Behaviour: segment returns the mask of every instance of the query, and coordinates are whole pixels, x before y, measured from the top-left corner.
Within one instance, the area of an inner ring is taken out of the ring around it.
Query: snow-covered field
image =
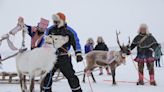
[[[137,77],[137,72],[132,61],[131,57],[130,56],[127,59],[127,61],[126,65],[122,65],[119,67],[118,68],[116,74],[116,80],[118,81],[116,86],[113,86],[110,80],[111,80],[111,76],[107,75],[105,69],[104,71],[104,75],[100,76],[98,75],[99,71],[94,72],[95,77],[97,81],[97,83],[93,83],[91,78],[90,78],[92,89],[93,87],[93,92],[163,92],[164,82],[164,77],[163,79],[164,73],[164,65],[162,60],[161,64],[162,62],[162,67],[160,68],[155,68],[155,77],[157,84],[157,86],[150,86],[149,83],[147,83],[143,86],[136,86]],[[57,82],[54,82],[52,88],[53,88],[53,92],[71,92],[71,91],[68,84],[66,79],[64,79]],[[19,84],[0,84],[0,92],[21,92]],[[3,70],[10,71],[15,71],[15,62],[12,60],[8,61],[3,63]],[[86,84],[82,83],[82,76],[79,76],[79,77],[83,91],[84,92],[92,92],[89,85],[88,79],[86,77]],[[84,67],[83,63],[76,63],[73,57],[73,62],[74,68],[76,71],[76,72],[80,71],[84,69]],[[145,66],[145,77],[149,79],[148,72],[147,68]],[[39,83],[38,85],[37,83],[35,88],[36,92],[39,92]],[[147,82],[146,79],[145,82]]]

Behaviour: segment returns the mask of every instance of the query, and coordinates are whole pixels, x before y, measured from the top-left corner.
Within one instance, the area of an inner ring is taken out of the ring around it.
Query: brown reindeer
[[[127,46],[122,45],[121,47],[118,36],[121,33],[116,32],[117,40],[117,42],[120,48],[120,51],[96,51],[96,50],[89,52],[86,56],[86,63],[87,65],[85,69],[84,68],[84,72],[83,82],[85,82],[85,72],[86,73],[89,73],[94,69],[99,66],[110,66],[113,80],[113,85],[117,84],[116,83],[115,79],[115,75],[116,67],[117,67],[121,64],[126,62],[125,61],[126,55],[130,55],[130,51],[129,47],[130,43],[130,39],[129,37],[129,42]],[[91,74],[94,81],[95,81],[95,77],[94,79],[93,74]]]

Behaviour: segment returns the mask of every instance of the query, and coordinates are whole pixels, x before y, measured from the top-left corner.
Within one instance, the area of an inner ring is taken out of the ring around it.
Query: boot
[[[144,85],[144,81],[143,80],[139,80],[136,84],[137,85]]]
[[[154,74],[151,74],[150,77],[150,85],[156,86],[157,85],[154,79]]]
[[[137,85],[144,85],[144,83],[143,78],[144,80],[143,72],[139,72],[139,79],[137,83]]]

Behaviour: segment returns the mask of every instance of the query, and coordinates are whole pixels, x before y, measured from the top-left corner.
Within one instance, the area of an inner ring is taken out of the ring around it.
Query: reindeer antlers
[[[118,33],[116,29],[117,42],[121,50],[122,47],[120,43],[118,35],[120,34],[120,30]]]
[[[122,47],[119,40],[119,37],[117,37],[121,34],[120,30],[118,33],[116,29],[117,42],[121,50],[122,48]],[[130,36],[128,37],[129,41],[128,39],[128,45],[126,46],[130,46],[130,42],[131,44],[130,40]],[[123,46],[124,46],[124,45],[123,44]]]
[[[128,45],[129,47],[131,42],[130,41],[130,36],[127,38],[129,39],[127,47]]]

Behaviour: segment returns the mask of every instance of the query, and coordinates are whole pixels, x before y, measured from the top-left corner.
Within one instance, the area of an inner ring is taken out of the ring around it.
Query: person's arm
[[[132,51],[138,44],[138,36],[136,36],[133,40],[131,45],[130,48]]]
[[[108,51],[109,50],[106,44],[103,45],[105,45],[105,49],[103,50]]]
[[[75,52],[80,52],[81,54],[81,48],[80,41],[77,34],[74,29],[70,28],[72,27],[67,26],[67,29],[71,31],[73,33],[76,47],[74,48],[76,49]]]
[[[67,26],[67,29],[71,31],[72,35],[71,34],[70,39],[71,45],[72,45],[76,55],[77,62],[79,62],[83,60],[81,48],[80,42],[76,32],[71,28]]]
[[[157,49],[158,45],[157,40],[151,35],[152,44],[151,48],[155,51]]]
[[[86,44],[84,47],[85,54],[88,53],[88,48]]]

